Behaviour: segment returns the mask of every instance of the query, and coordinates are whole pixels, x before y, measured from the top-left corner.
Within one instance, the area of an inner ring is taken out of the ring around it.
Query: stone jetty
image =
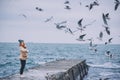
[[[20,77],[20,75],[19,74],[15,74],[8,77],[2,78],[0,80],[83,80],[84,76],[87,75],[88,71],[88,67],[89,69],[88,65],[87,65],[85,60],[71,60],[61,59],[63,60],[58,60],[50,62],[48,62],[39,66],[33,68],[27,69],[29,70],[24,71],[24,77]]]

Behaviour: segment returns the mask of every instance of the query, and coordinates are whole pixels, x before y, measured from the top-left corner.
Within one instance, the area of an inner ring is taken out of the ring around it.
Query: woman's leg
[[[21,66],[20,71],[20,75],[22,75],[25,67],[26,61],[27,60],[20,60]]]

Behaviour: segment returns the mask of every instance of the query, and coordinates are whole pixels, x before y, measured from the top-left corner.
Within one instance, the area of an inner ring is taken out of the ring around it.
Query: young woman
[[[20,54],[20,61],[21,65],[20,70],[20,77],[24,77],[23,74],[24,69],[26,64],[26,60],[28,56],[28,51],[25,44],[23,40],[18,40],[19,42]]]

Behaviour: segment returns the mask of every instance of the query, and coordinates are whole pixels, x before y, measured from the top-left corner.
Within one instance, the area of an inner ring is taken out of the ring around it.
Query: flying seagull
[[[83,18],[79,20],[78,23],[79,27],[82,27],[82,24]]]
[[[104,24],[108,25],[107,20],[110,20],[109,15],[109,13],[105,14],[103,12],[102,16]]]
[[[99,6],[99,4],[97,0],[93,2],[88,5],[85,6],[89,8],[90,11],[93,7],[94,6]]]
[[[69,1],[65,1],[64,4],[70,4],[70,2]]]
[[[67,27],[59,24],[54,23],[56,26],[56,28],[61,30],[62,29]]]
[[[86,35],[87,34],[83,34],[81,35],[80,35],[78,39],[75,40],[82,41],[86,41],[83,39]]]
[[[58,23],[53,23],[55,24],[57,29],[62,29],[67,27],[62,24],[68,23],[66,22],[68,21],[63,21]]]
[[[114,38],[111,38],[107,41],[110,43],[112,42],[110,41]]]
[[[111,58],[112,58],[112,55],[110,51],[109,50],[105,52],[105,55]]]
[[[69,28],[66,28],[65,32],[67,32],[73,35],[73,31]]]
[[[90,11],[93,7],[93,4],[89,4],[91,5],[86,5],[86,7],[88,7]]]
[[[45,20],[45,22],[47,22],[53,19],[53,16],[51,16],[51,17]]]
[[[93,24],[96,20],[93,21],[88,24],[84,25],[82,25],[83,18],[81,18],[78,22],[78,26],[80,26],[76,28],[78,29],[74,32],[76,32],[80,30],[81,32],[85,30],[84,29],[88,26]]]
[[[99,34],[99,35],[98,39],[101,40],[102,40],[103,36],[103,32],[101,31]]]
[[[107,34],[110,35],[110,28],[108,26],[104,26],[103,24],[103,28],[104,27]]]
[[[103,36],[103,32],[100,32],[99,37],[102,38]]]
[[[43,9],[38,7],[36,7],[36,10],[41,11],[43,11]]]
[[[70,10],[71,9],[70,6],[66,5],[65,8],[65,9]]]
[[[78,26],[80,26],[76,28],[79,30],[76,31],[80,30],[81,32],[84,31],[85,26],[84,28],[82,24],[83,18],[81,18],[78,22]]]
[[[23,16],[26,20],[27,16],[24,14],[20,14],[19,16]]]
[[[99,4],[97,0],[93,2],[94,7],[95,6],[99,6]]]
[[[119,0],[115,0],[115,6],[114,10],[117,10],[119,5],[120,5],[120,1]]]
[[[93,45],[93,38],[91,38],[86,40],[90,41],[89,46],[92,47]]]
[[[105,44],[106,46],[109,42],[110,44],[113,38],[110,38],[110,40],[109,38],[107,42],[105,42]]]

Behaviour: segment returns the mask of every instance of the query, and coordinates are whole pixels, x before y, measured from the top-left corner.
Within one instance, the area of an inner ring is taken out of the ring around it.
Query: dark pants
[[[24,69],[26,64],[26,60],[20,60],[21,66],[20,70],[20,74],[23,74]]]

